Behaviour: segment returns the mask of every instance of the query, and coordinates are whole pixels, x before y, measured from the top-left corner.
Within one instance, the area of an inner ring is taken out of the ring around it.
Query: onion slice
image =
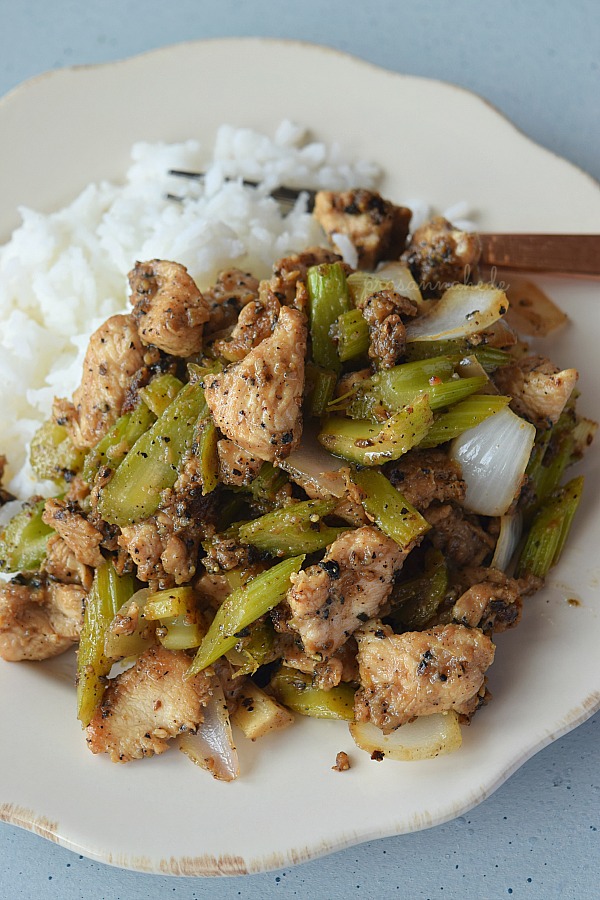
[[[293,480],[307,491],[311,497],[318,497],[324,499],[345,497],[346,489],[346,483],[340,469],[348,465],[326,451],[316,438],[316,432],[304,430],[300,447],[278,465],[289,474]]]
[[[497,569],[503,572],[506,572],[518,545],[522,532],[522,517],[520,513],[510,515],[501,516],[500,526],[500,530],[493,557],[490,566]]]
[[[230,782],[239,776],[239,763],[237,751],[234,744],[230,720],[224,693],[221,685],[216,678],[209,702],[204,708],[204,718],[195,734],[183,734],[177,739],[179,748],[190,760],[200,767],[209,771],[215,779]]]
[[[371,722],[350,723],[349,728],[352,736],[358,747],[372,754],[381,754],[385,757],[398,761],[409,761],[429,759],[452,752],[460,748],[462,741],[462,735],[457,713],[453,711],[420,717],[398,728],[389,734],[385,734]]]
[[[506,407],[456,438],[452,442],[449,455],[461,468],[466,487],[465,508],[480,515],[501,516],[505,514],[520,490],[536,435],[536,428]]]
[[[394,289],[398,294],[413,301],[418,308],[419,312],[423,312],[432,305],[431,301],[424,301],[420,289],[409,268],[396,261],[388,262],[378,268],[374,274],[376,278],[386,281],[391,281]]]
[[[410,322],[406,327],[406,338],[408,342],[461,338],[479,332],[489,327],[506,313],[509,304],[505,292],[492,285],[470,285],[458,284],[452,286],[445,291],[441,298],[429,313]]]
[[[511,325],[517,332],[534,337],[544,337],[567,322],[567,315],[536,285],[530,281],[510,275],[510,283],[506,291],[510,306],[510,310],[507,317]]]

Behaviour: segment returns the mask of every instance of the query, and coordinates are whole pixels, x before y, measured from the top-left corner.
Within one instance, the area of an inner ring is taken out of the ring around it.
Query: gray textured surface
[[[597,49],[600,44],[600,7],[591,0],[573,2],[454,2],[373,0],[367,5],[344,0],[294,2],[290,0],[174,0],[170,2],[122,0],[19,0],[0,0],[0,95],[27,78],[54,67],[119,59],[164,44],[199,38],[252,35],[296,38],[333,46],[400,72],[436,77],[468,87],[486,97],[534,139],[600,177],[600,75]],[[482,805],[465,817],[425,832],[370,843],[297,867],[263,875],[216,881],[159,877],[126,872],[88,861],[28,833],[6,826],[0,828],[0,898],[34,898],[132,900],[139,898],[264,898],[269,897],[362,898],[573,898],[577,900],[600,897],[600,715],[538,754]]]

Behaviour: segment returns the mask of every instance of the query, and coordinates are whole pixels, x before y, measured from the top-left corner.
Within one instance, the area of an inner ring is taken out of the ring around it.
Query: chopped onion
[[[534,337],[544,337],[567,321],[567,316],[538,286],[527,280],[511,276],[506,292],[511,307],[507,317],[509,322],[517,332]]]
[[[462,736],[458,716],[454,710],[446,713],[437,713],[427,716],[418,717],[413,721],[401,726],[389,734],[385,734],[371,722],[350,723],[349,728],[352,736],[358,747],[370,753],[380,753],[391,759],[399,761],[410,761],[428,759],[452,752],[461,746]]]
[[[216,780],[231,781],[239,776],[239,763],[237,751],[234,743],[228,710],[223,690],[219,682],[215,678],[215,683],[209,702],[204,708],[204,718],[195,734],[183,734],[178,739],[179,749],[196,765],[209,771]]]
[[[451,445],[449,456],[460,465],[467,489],[464,504],[466,509],[481,515],[500,516],[505,514],[520,490],[535,438],[536,431],[534,426],[518,416],[507,407],[455,438]]]
[[[289,474],[293,480],[306,490],[310,497],[326,499],[333,497],[342,498],[346,492],[346,483],[340,469],[344,467],[344,463],[326,451],[316,439],[317,434],[305,429],[300,447],[278,465]]]
[[[492,285],[471,285],[457,284],[448,288],[430,312],[410,322],[406,327],[406,337],[408,342],[460,338],[479,332],[496,322],[508,310],[508,301],[504,292]]]
[[[375,273],[376,277],[385,281],[391,281],[396,292],[402,296],[407,298],[413,301],[422,312],[424,308],[430,309],[431,302],[423,300],[419,287],[412,274],[409,268],[398,262],[388,262],[379,267]]]
[[[522,517],[520,513],[501,517],[500,530],[493,557],[491,562],[491,566],[505,573],[517,548],[522,532]]]

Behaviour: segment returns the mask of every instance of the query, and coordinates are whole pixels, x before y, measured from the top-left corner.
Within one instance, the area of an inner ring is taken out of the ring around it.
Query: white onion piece
[[[466,487],[465,508],[475,513],[490,516],[504,515],[519,492],[535,439],[535,427],[518,416],[507,407],[465,432],[452,441],[449,455],[461,468]]]
[[[508,308],[508,301],[504,292],[492,285],[471,285],[457,284],[448,288],[430,312],[408,323],[406,327],[406,338],[408,342],[460,338],[479,332],[491,325],[503,315]]]
[[[304,431],[300,447],[278,465],[311,495],[327,500],[332,497],[343,498],[346,492],[345,479],[339,470],[345,465],[327,452],[317,440],[315,435],[309,430]]]
[[[230,782],[239,776],[239,763],[237,751],[234,744],[229,715],[221,683],[215,682],[210,700],[203,710],[204,719],[195,734],[185,734],[178,737],[179,749],[196,765],[209,771],[215,779]]]
[[[423,307],[427,308],[431,305],[431,301],[424,301],[422,297],[420,289],[409,268],[398,262],[388,262],[376,269],[375,276],[380,279],[393,282],[394,289],[398,294],[411,300],[416,304],[421,312]]]
[[[539,287],[530,281],[510,275],[510,282],[506,292],[510,303],[509,322],[517,332],[534,337],[544,337],[567,322],[567,316]]]
[[[388,758],[399,761],[410,761],[428,759],[452,752],[461,746],[462,736],[458,716],[454,710],[446,713],[440,713],[418,717],[413,721],[401,726],[391,733],[386,735],[377,727],[369,722],[350,723],[349,728],[352,736],[358,747],[371,753],[378,751]]]
[[[512,515],[502,516],[500,524],[500,530],[493,557],[491,562],[491,566],[503,572],[506,572],[518,545],[522,532],[522,517],[520,512]]]

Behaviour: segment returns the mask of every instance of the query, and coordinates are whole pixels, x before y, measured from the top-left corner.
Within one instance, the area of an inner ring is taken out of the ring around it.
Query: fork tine
[[[278,186],[270,192],[270,196],[272,197],[283,206],[292,207],[301,195],[307,195],[307,211],[312,212],[314,207],[316,191],[304,188],[298,189],[285,186]],[[178,169],[170,169],[168,174],[192,180],[202,180],[206,173]],[[258,187],[259,183],[253,180],[243,179],[242,182],[245,186],[254,187]],[[182,199],[172,195],[168,195],[169,199]],[[226,181],[235,180],[226,177]]]

